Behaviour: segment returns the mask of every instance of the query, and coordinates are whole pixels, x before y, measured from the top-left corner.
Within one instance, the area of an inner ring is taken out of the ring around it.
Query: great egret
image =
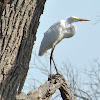
[[[44,33],[44,37],[41,43],[41,45],[39,51],[39,56],[42,56],[48,49],[52,48],[50,58],[50,75],[51,73],[51,60],[52,58],[57,74],[58,72],[52,56],[53,54],[54,49],[57,44],[63,39],[65,38],[69,38],[75,35],[76,31],[76,25],[72,24],[73,22],[84,21],[90,21],[86,19],[78,18],[73,16],[71,17],[70,17],[66,20],[61,20],[54,24]]]

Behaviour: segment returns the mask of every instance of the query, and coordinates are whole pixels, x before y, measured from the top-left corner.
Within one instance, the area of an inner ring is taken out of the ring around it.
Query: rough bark
[[[21,94],[16,96],[16,100],[50,100],[51,96],[54,94],[57,89],[59,89],[61,93],[62,99],[65,100],[77,100],[72,93],[65,79],[62,75],[53,75],[51,80],[47,81],[36,90],[30,91],[27,95],[23,93],[21,93]]]
[[[1,16],[5,6],[10,2],[13,0],[0,0],[0,18]]]
[[[36,39],[36,34],[39,23],[39,19],[41,14],[42,14],[46,0],[13,0],[10,4],[6,4],[1,17],[2,30],[2,37],[0,40],[0,93],[1,97],[5,99],[6,100],[14,100],[18,88],[18,92],[20,93],[24,84],[24,82],[26,78],[29,67],[29,63],[31,56],[31,54],[35,39]]]

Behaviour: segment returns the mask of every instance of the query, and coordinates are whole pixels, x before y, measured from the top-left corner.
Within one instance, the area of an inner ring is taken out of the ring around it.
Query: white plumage
[[[73,36],[74,36],[74,35],[76,32],[76,27],[73,23],[72,25],[73,22],[84,21],[88,21],[90,20],[74,17],[70,17],[66,20],[61,20],[58,22],[54,24],[44,33],[44,37],[41,43],[40,49],[39,52],[39,56],[42,56],[48,49],[52,48],[58,44],[63,38],[69,38]]]

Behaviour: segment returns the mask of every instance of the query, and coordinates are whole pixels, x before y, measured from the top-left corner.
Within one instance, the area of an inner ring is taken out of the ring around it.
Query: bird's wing
[[[64,19],[62,22],[62,20],[54,24],[44,33],[44,37],[41,43],[40,50],[39,49],[39,54],[41,57],[44,53],[45,52],[49,49],[53,47],[53,46],[57,44],[57,42],[61,40],[60,37],[60,31],[62,31],[62,30],[64,26],[63,26],[65,22]]]

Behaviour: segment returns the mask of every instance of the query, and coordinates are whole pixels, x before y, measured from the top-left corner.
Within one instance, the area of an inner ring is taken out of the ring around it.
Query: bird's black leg
[[[50,57],[50,79],[51,77],[51,59],[53,61],[55,69],[56,69],[57,75],[58,73],[58,71],[55,63],[53,59],[53,52],[55,47],[55,45],[52,49]]]
[[[55,63],[53,58],[52,56],[52,60],[54,64],[55,70],[56,68],[56,73],[59,74]]]
[[[52,74],[51,69],[52,71],[51,67],[51,63],[52,57],[53,49],[52,49],[50,57],[50,80],[52,78],[51,75]]]

